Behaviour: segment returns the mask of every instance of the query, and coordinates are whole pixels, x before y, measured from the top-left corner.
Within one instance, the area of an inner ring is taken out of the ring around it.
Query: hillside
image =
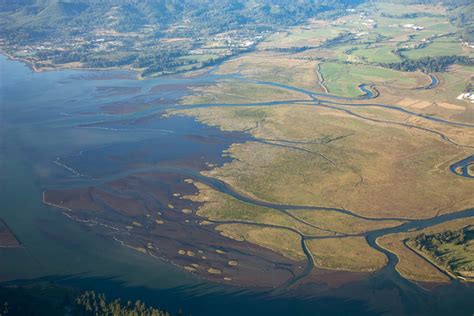
[[[270,34],[291,26],[305,24],[311,18],[331,18],[347,14],[347,10],[368,1],[364,0],[302,0],[298,1],[282,0],[187,0],[183,1],[173,0],[106,0],[102,1],[84,0],[0,0],[0,50],[9,55],[29,61],[37,69],[70,68],[106,68],[117,67],[137,70],[144,76],[158,75],[193,70],[217,63],[237,54],[253,50],[256,45]],[[465,0],[446,0],[445,4],[449,10],[451,23],[462,29],[458,35],[471,42],[474,35],[473,29],[472,4]],[[391,2],[407,2],[412,3],[433,2],[433,0],[395,0]]]
[[[309,18],[317,16],[328,16],[341,14],[350,4],[357,4],[361,0],[326,0],[322,1],[306,0],[296,2],[287,0],[232,1],[200,0],[196,1],[158,0],[133,1],[117,0],[94,1],[90,0],[0,0],[0,43],[8,54],[29,60],[38,68],[47,68],[67,64],[76,67],[96,67],[100,68],[125,66],[139,70],[145,75],[184,71],[202,67],[250,49],[266,34],[283,27],[303,22]]]

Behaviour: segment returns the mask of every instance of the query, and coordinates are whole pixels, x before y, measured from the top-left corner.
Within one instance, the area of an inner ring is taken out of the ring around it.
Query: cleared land
[[[399,62],[402,60],[396,55],[395,55],[393,51],[395,47],[387,45],[388,46],[378,46],[366,48],[358,49],[352,53],[354,55],[368,62],[373,63],[384,63]]]
[[[366,83],[366,84],[389,85],[404,88],[416,86],[417,78],[413,75],[380,67],[363,65],[351,64],[351,65],[328,62],[321,65],[321,73],[325,79],[325,83],[331,93],[342,96],[351,97],[357,97],[363,93],[357,88],[360,84]]]
[[[258,45],[258,49],[267,50],[286,48],[317,46],[322,44],[325,40],[336,37],[344,30],[332,27],[328,21],[314,20],[310,20],[306,26],[298,26],[281,31],[274,34]]]

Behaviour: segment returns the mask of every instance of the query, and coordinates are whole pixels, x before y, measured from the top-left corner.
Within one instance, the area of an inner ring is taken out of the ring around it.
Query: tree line
[[[436,72],[444,72],[450,66],[454,64],[469,66],[474,66],[474,59],[466,56],[461,56],[453,55],[451,56],[425,57],[414,60],[410,59],[406,59],[400,62],[388,63],[379,63],[380,66],[396,70],[413,72],[414,71],[420,70],[427,73]]]

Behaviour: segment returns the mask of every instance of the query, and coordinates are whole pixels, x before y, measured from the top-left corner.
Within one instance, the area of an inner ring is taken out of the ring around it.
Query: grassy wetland
[[[184,1],[169,21],[159,19],[162,30],[143,23],[147,36],[140,38],[141,28],[131,33],[99,31],[94,36],[105,37],[88,48],[107,59],[139,40],[140,44],[121,59],[122,71],[98,58],[93,61],[105,70],[73,70],[66,59],[48,60],[49,56],[69,57],[67,48],[49,49],[56,41],[42,46],[38,32],[38,43],[23,50],[31,70],[18,60],[0,56],[0,67],[9,80],[0,80],[1,107],[0,189],[0,287],[39,281],[106,293],[110,297],[146,301],[181,315],[292,315],[325,314],[376,315],[382,314],[421,315],[472,314],[473,281],[474,173],[474,47],[465,34],[465,16],[442,4],[404,5],[375,1],[338,7],[334,10],[310,11],[321,3],[312,1],[236,1]],[[70,9],[76,1],[47,1],[55,8]],[[134,57],[141,63],[141,77],[129,69]],[[211,20],[176,20],[194,12]],[[27,43],[0,40],[0,44],[18,49]],[[138,18],[124,15],[124,19],[104,22],[104,27]],[[162,44],[150,46],[149,38],[164,35]],[[35,10],[21,10],[14,3],[5,12],[21,11],[21,16]],[[149,1],[130,4],[148,12]],[[94,17],[108,9],[108,4],[101,4]],[[33,59],[34,49],[48,50]],[[49,69],[56,62],[60,71],[35,71]],[[171,48],[158,54],[152,52],[160,47]],[[200,7],[220,4],[208,12]],[[109,14],[126,14],[114,7]],[[11,39],[20,39],[23,33],[17,31]],[[75,44],[74,52],[89,40]],[[85,22],[92,10],[82,12]],[[89,9],[97,3],[85,0]],[[246,16],[235,16],[245,8]],[[71,38],[82,32],[76,28]],[[276,7],[267,3],[286,3]]]
[[[404,278],[419,281],[443,282],[450,279],[438,266],[427,264],[428,254],[413,250],[405,240],[431,228],[429,223],[462,217],[470,219],[474,202],[471,158],[474,148],[474,104],[463,96],[472,90],[473,65],[468,65],[473,50],[453,38],[455,29],[440,6],[410,6],[409,11],[417,14],[396,16],[391,13],[406,9],[400,5],[378,4],[373,7],[364,7],[334,20],[310,20],[307,25],[293,26],[265,38],[251,51],[225,61],[211,70],[214,80],[200,83],[200,75],[182,87],[174,84],[150,87],[150,95],[164,93],[158,100],[125,103],[111,102],[99,108],[110,116],[125,116],[120,119],[79,125],[83,127],[111,129],[136,127],[145,130],[156,125],[175,139],[172,143],[165,137],[155,140],[152,147],[146,141],[129,145],[126,150],[111,146],[56,158],[54,163],[81,177],[102,178],[109,172],[113,174],[99,183],[44,190],[44,203],[58,208],[72,220],[108,228],[108,235],[121,245],[169,262],[201,278],[237,285],[270,288],[296,288],[321,271],[334,271],[342,273],[376,273],[393,267]],[[140,88],[126,90],[139,100]],[[92,159],[97,162],[94,168],[83,163]],[[262,270],[274,272],[256,278]],[[443,52],[438,46],[444,43],[448,48]],[[165,109],[154,112],[155,107],[165,105]]]
[[[201,174],[225,183],[233,191],[231,195],[220,193],[202,183],[195,183],[199,193],[185,198],[202,203],[196,214],[213,223],[220,223],[216,228],[220,234],[234,240],[254,243],[297,261],[308,260],[308,266],[340,271],[375,272],[387,265],[387,256],[367,243],[372,233],[428,220],[472,208],[474,204],[473,183],[469,176],[455,176],[450,170],[451,165],[474,153],[474,104],[459,96],[470,89],[473,78],[472,66],[454,63],[446,65],[443,71],[430,72],[423,68],[412,71],[405,71],[386,66],[409,60],[454,55],[472,57],[473,50],[452,38],[455,27],[448,22],[445,9],[438,6],[409,6],[408,12],[419,12],[413,15],[402,16],[405,7],[389,4],[378,4],[373,9],[365,8],[364,13],[345,16],[332,22],[313,20],[308,25],[290,28],[271,37],[259,44],[256,51],[228,61],[217,68],[216,74],[237,77],[225,79],[213,86],[201,88],[183,101],[183,108],[169,111],[170,115],[191,116],[203,123],[227,131],[247,132],[252,138],[246,142],[233,144],[222,154],[232,160]],[[427,263],[426,256],[409,248],[403,241],[431,228],[418,231],[389,234],[377,238],[377,244],[398,256],[397,272],[409,280],[443,282],[450,280],[440,269]],[[465,167],[467,175],[472,171],[472,164]],[[246,198],[238,202],[236,195]],[[390,12],[401,12],[396,17]],[[438,230],[446,225],[436,225]]]
[[[41,82],[52,90],[65,89],[58,103],[36,97],[43,88],[26,93],[25,109],[33,98],[41,107],[31,109],[32,117],[23,118],[12,109],[17,105],[11,97],[6,130],[14,134],[17,122],[25,122],[17,140],[33,137],[30,145],[38,154],[33,168],[40,186],[32,195],[42,201],[50,216],[60,215],[69,226],[34,218],[31,225],[38,225],[36,236],[27,226],[8,225],[17,214],[14,207],[0,222],[0,251],[16,251],[28,263],[30,244],[52,237],[61,249],[61,260],[87,261],[80,251],[73,254],[71,249],[90,249],[105,257],[118,258],[121,251],[146,262],[152,285],[156,285],[155,264],[165,263],[194,282],[208,281],[231,286],[277,291],[343,288],[356,280],[373,280],[386,275],[401,284],[424,283],[472,282],[472,242],[473,208],[474,104],[469,98],[473,83],[472,49],[454,39],[456,27],[449,23],[446,13],[440,6],[409,6],[414,15],[400,16],[406,7],[377,4],[374,8],[362,7],[334,20],[310,20],[307,25],[292,26],[264,38],[252,49],[196,75],[134,81],[129,73],[108,79],[107,73],[41,73],[54,78]],[[73,226],[80,222],[90,239],[62,244],[66,230],[44,236],[45,231]],[[38,149],[39,139],[55,139],[55,144]],[[128,266],[119,264],[104,276],[128,270]],[[12,259],[5,274],[12,275],[18,268]],[[115,246],[107,256],[102,245],[109,242]],[[54,112],[51,119],[38,110]],[[64,273],[83,273],[65,268]],[[64,140],[51,136],[64,133]],[[134,277],[143,281],[141,270]],[[102,243],[93,246],[98,235]],[[67,113],[60,105],[69,104]],[[17,146],[13,138],[8,146]],[[39,116],[43,121],[33,124]],[[75,265],[59,263],[62,267]]]

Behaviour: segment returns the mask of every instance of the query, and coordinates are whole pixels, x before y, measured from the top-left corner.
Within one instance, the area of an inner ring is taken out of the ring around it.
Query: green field
[[[180,59],[185,60],[189,60],[199,62],[204,62],[208,61],[212,59],[215,59],[219,57],[218,55],[210,54],[204,54],[200,55],[187,55],[180,58]]]
[[[315,26],[313,27],[310,26],[306,27],[297,27],[273,34],[258,46],[263,48],[284,47],[292,47],[315,46],[319,45],[327,39],[335,37],[343,31],[337,28],[322,26]]]
[[[412,49],[403,53],[404,56],[411,59],[419,59],[425,57],[450,56],[465,55],[469,55],[468,51],[464,49],[459,41],[450,40],[448,39],[442,38],[426,45],[426,47],[416,49]]]
[[[390,63],[399,62],[400,58],[391,51],[395,48],[394,47],[386,45],[382,46],[374,47],[362,49],[358,49],[351,54],[357,56],[370,63]]]
[[[404,86],[414,86],[416,82],[415,78],[408,76],[402,72],[374,66],[328,62],[322,64],[321,69],[322,74],[325,80],[325,83],[331,93],[334,94],[349,97],[357,97],[363,93],[358,88],[359,85],[364,83],[369,84],[384,84]]]

